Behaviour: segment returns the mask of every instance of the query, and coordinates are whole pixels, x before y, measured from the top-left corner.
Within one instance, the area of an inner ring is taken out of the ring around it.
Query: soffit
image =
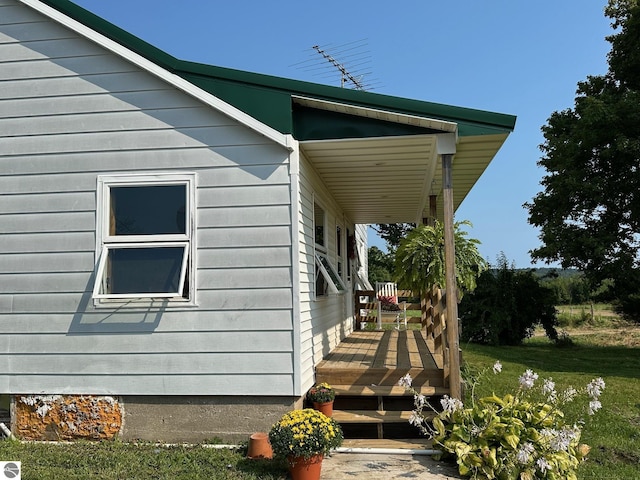
[[[441,161],[437,153],[437,134],[394,137],[308,141],[300,142],[302,151],[349,219],[357,224],[415,222],[429,213],[429,195],[437,195],[438,219],[443,219],[442,196],[442,176]],[[453,162],[453,184],[454,208],[458,207],[489,164],[508,136],[504,134],[459,138]]]

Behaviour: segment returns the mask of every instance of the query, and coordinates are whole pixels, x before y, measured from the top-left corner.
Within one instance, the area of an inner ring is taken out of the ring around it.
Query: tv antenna
[[[331,64],[338,69],[341,75],[341,87],[344,88],[346,82],[348,81],[352,83],[356,89],[361,90],[365,90],[364,86],[361,81],[362,77],[356,78],[347,70],[344,64],[338,62],[334,57],[319,46],[315,44],[312,48],[318,52],[324,58]]]
[[[366,45],[366,40],[361,40],[334,47],[332,47],[332,53],[327,46],[313,45],[314,54],[313,57],[293,65],[316,76],[331,77],[335,76],[336,70],[340,75],[340,85],[342,88],[349,87],[359,90],[369,90],[373,89],[373,85],[365,81],[365,76],[370,74],[370,71],[362,71],[369,64],[371,59],[370,53],[362,50]],[[318,64],[318,58],[315,54],[319,54],[324,61]]]

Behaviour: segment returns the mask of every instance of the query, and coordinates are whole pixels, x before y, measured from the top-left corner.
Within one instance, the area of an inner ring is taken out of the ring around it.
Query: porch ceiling
[[[442,174],[440,158],[436,150],[436,134],[390,137],[305,141],[301,142],[302,151],[315,168],[329,190],[351,220],[359,224],[412,222],[429,215],[429,195],[437,195],[438,218],[442,219],[443,215],[441,195],[442,189]],[[495,155],[506,139],[508,133],[491,135],[459,137],[453,164],[453,179],[454,209],[458,207]]]

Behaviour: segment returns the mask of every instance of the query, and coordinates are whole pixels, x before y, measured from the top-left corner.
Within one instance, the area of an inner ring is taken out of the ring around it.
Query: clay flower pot
[[[333,413],[333,406],[334,402],[332,401],[328,401],[330,402],[313,402],[313,405],[314,409],[319,411],[325,415],[326,416],[331,418]]]
[[[323,458],[323,454],[319,454],[308,458],[302,457],[288,457],[289,472],[293,480],[319,480],[321,475],[321,470]]]
[[[257,432],[250,436],[248,448],[247,457],[251,459],[258,459],[260,458],[269,459],[273,458],[273,451],[269,439],[268,434],[264,432]]]

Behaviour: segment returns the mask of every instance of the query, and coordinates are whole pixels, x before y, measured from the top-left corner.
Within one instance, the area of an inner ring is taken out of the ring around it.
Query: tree
[[[484,271],[477,280],[477,288],[462,299],[458,310],[462,323],[461,340],[484,344],[499,345],[518,345],[533,334],[536,325],[542,324],[549,338],[553,340],[557,339],[556,327],[557,322],[555,305],[556,297],[552,289],[544,286],[531,270],[516,270],[502,253],[498,258],[496,267]]]
[[[635,297],[640,290],[640,125],[640,10],[637,0],[611,0],[604,12],[611,20],[615,33],[606,38],[613,45],[608,56],[609,70],[606,75],[589,77],[578,85],[574,108],[552,113],[546,125],[542,127],[545,141],[540,147],[544,155],[537,163],[548,171],[541,182],[544,189],[526,207],[529,212],[529,223],[540,228],[542,246],[531,251],[533,259],[560,262],[564,268],[577,267],[595,285],[607,279],[612,279],[621,305],[628,316],[640,318],[640,302]]]
[[[411,223],[400,223],[396,224],[377,224],[372,227],[386,243],[390,251],[395,251],[398,247],[400,243],[410,231],[414,229],[416,225]]]
[[[393,265],[393,257],[374,246],[373,246],[368,249],[368,279],[372,285],[379,281],[380,282],[389,281],[392,279]]]
[[[413,290],[414,293],[427,291],[435,285],[444,288],[445,280],[444,225],[436,221],[434,226],[421,225],[412,230],[400,244],[395,254],[395,275],[398,283],[405,288]],[[475,288],[477,276],[486,268],[487,264],[478,251],[477,246],[480,242],[475,239],[467,238],[467,232],[461,229],[462,225],[471,226],[471,222],[463,221],[454,223],[455,266],[456,270],[456,279],[460,295],[465,291],[470,291]]]

